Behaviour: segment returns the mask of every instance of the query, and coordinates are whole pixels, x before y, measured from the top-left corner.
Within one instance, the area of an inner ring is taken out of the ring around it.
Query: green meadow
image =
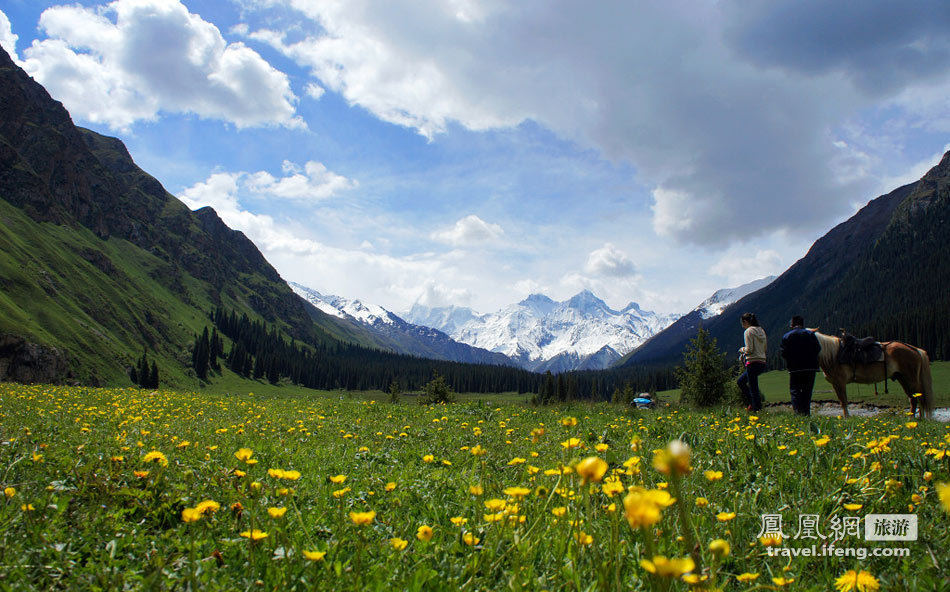
[[[871,418],[799,417],[766,409],[760,416],[724,409],[702,414],[671,406],[645,412],[603,403],[537,408],[506,399],[472,398],[451,405],[427,406],[343,392],[281,391],[233,394],[1,384],[0,389],[0,526],[0,589],[87,590],[150,589],[161,590],[858,590],[934,590],[947,588],[950,492],[941,485],[950,480],[950,434],[945,423],[912,421],[899,412]],[[912,541],[866,541],[863,518],[867,514],[905,514],[917,520],[918,536]],[[765,515],[780,517],[783,537],[767,536]],[[845,554],[821,553],[830,541]]]
[[[888,394],[885,395],[883,382],[876,385],[848,384],[848,396],[849,404],[853,402],[877,406],[886,406],[909,410],[909,400],[897,382],[888,381]],[[791,403],[788,387],[788,372],[781,370],[772,370],[760,376],[759,385],[766,403]],[[934,385],[935,402],[938,407],[950,406],[950,361],[934,361],[930,364]],[[831,386],[819,372],[816,379],[812,402],[823,401],[839,404]],[[657,392],[661,401],[676,402],[679,398],[679,389]]]

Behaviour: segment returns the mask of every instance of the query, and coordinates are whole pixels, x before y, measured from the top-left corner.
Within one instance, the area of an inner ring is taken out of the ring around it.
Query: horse
[[[929,357],[924,350],[898,341],[881,342],[885,355],[884,361],[868,363],[844,364],[838,362],[838,353],[841,347],[840,337],[826,335],[814,330],[821,346],[819,357],[819,364],[825,377],[832,385],[842,408],[843,417],[848,417],[846,385],[852,382],[863,384],[869,384],[885,381],[889,378],[897,380],[909,398],[912,413],[917,417],[919,408],[923,417],[932,419],[934,411],[934,397]]]

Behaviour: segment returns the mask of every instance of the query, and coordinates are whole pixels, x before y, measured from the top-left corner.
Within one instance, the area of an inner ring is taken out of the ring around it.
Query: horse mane
[[[815,330],[814,333],[818,339],[821,349],[819,355],[819,360],[821,368],[830,368],[834,366],[836,362],[838,353],[842,344],[839,337],[827,335]]]

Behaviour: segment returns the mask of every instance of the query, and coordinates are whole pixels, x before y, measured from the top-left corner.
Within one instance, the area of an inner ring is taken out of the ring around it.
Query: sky
[[[362,0],[143,0],[87,1],[0,0],[0,46],[69,110],[76,124],[122,139],[137,163],[192,209],[211,205],[228,225],[244,232],[287,280],[403,313],[416,303],[432,306],[459,305],[488,313],[538,292],[560,301],[588,288],[618,310],[632,301],[660,313],[687,312],[716,290],[781,272],[803,256],[814,241],[875,197],[922,176],[950,146],[950,3],[943,1],[696,0],[661,2],[542,0],[415,0],[403,3]]]

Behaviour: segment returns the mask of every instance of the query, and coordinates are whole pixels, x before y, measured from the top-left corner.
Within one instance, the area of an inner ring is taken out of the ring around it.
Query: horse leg
[[[842,409],[842,417],[849,417],[846,389],[846,385],[839,385],[838,382],[834,382],[833,387],[836,395],[841,405]]]
[[[919,403],[918,398],[914,397],[915,393],[920,392],[917,388],[918,384],[912,384],[910,380],[901,372],[897,372],[893,376],[898,382],[908,397],[912,414],[916,418],[918,415]]]

